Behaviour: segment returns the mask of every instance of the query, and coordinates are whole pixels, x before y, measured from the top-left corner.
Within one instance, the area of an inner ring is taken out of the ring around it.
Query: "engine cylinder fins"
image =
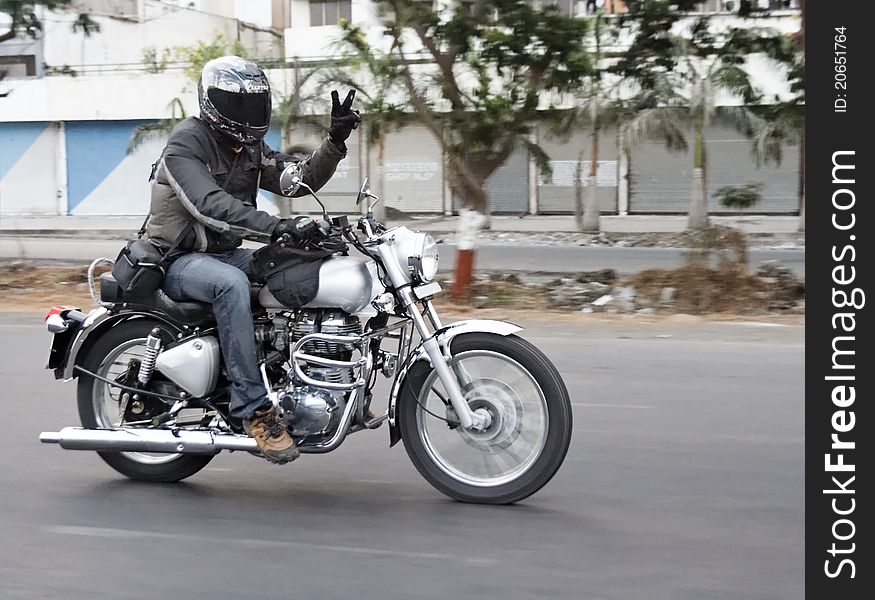
[[[347,336],[360,336],[363,330],[360,320],[356,317],[340,310],[326,310],[315,309],[301,311],[292,326],[291,331],[292,343],[296,342],[306,335],[314,333]],[[354,345],[315,340],[305,344],[301,350],[306,353],[323,356],[329,358],[341,358],[354,349]]]

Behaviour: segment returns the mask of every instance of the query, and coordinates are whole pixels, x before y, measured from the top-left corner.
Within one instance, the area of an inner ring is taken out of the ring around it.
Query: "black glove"
[[[343,144],[350,135],[352,130],[356,129],[361,119],[358,112],[351,109],[352,102],[355,96],[355,90],[350,90],[346,98],[341,105],[337,89],[331,92],[332,99],[331,124],[328,132],[329,136],[334,143],[338,145]]]
[[[309,217],[303,216],[279,220],[271,236],[271,241],[274,242],[287,233],[294,241],[306,241],[318,236],[324,236],[323,232],[315,221]]]

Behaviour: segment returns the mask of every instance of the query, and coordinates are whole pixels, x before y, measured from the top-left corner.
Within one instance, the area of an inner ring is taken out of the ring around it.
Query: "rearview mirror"
[[[286,167],[282,172],[279,179],[280,189],[282,195],[289,197],[293,196],[301,186],[302,180],[302,170],[299,163],[293,163]]]
[[[359,205],[368,197],[369,191],[369,181],[367,177],[365,177],[357,197],[356,204]]]

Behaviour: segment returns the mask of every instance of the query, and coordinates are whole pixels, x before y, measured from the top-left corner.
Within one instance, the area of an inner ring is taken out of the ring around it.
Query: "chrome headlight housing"
[[[405,280],[421,283],[428,283],[434,280],[438,269],[439,255],[436,242],[431,235],[425,233],[412,231],[400,226],[391,232],[391,242],[394,255],[399,265],[405,272]]]
[[[425,283],[430,282],[434,279],[438,271],[439,255],[436,242],[432,236],[428,234],[422,234],[421,246],[419,254],[419,258],[416,275]]]

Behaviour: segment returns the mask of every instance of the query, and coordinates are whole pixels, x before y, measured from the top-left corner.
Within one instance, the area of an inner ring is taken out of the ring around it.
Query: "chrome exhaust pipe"
[[[59,444],[63,449],[76,450],[126,452],[146,452],[196,454],[216,454],[223,450],[258,452],[258,446],[253,438],[242,435],[205,431],[154,429],[90,429],[74,427],[66,427],[57,432],[42,432],[39,439],[44,444]]]

